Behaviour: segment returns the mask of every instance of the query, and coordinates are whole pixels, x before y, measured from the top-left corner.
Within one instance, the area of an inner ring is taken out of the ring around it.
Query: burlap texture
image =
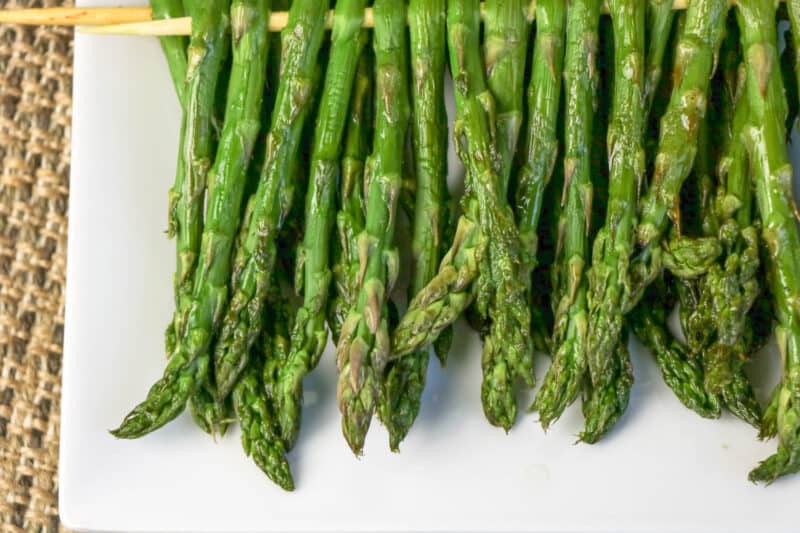
[[[63,308],[67,236],[68,179],[70,159],[71,86],[72,80],[72,31],[68,29],[0,25],[0,531],[58,531],[57,484],[62,342],[64,318]],[[0,0],[0,8],[57,6],[71,4],[64,1]]]

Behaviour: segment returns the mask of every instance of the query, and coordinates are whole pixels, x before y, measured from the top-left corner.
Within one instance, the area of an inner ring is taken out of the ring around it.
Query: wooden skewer
[[[77,31],[82,33],[112,35],[141,35],[154,36],[187,35],[191,35],[191,17],[183,17],[181,18],[167,19],[105,25],[89,26],[78,27]],[[275,16],[286,13],[274,13],[270,19],[269,24],[270,31],[280,31],[286,24],[286,20],[281,21]],[[272,27],[283,21],[283,26],[277,29]]]
[[[106,25],[90,26],[79,28],[78,32],[93,34],[140,35],[162,36],[173,35],[191,35],[191,17],[174,18],[154,21],[155,20]],[[268,27],[270,32],[281,32],[288,24],[288,12],[272,12]],[[374,27],[373,8],[366,8],[364,16],[364,27],[370,28]],[[332,28],[334,11],[330,10],[326,24],[327,29]]]
[[[31,25],[56,25],[65,26],[88,25],[104,25],[152,21],[151,9],[147,7],[94,7],[92,8],[55,8],[21,9],[0,10],[0,23],[5,23]]]
[[[84,26],[77,31],[85,33],[104,34],[165,36],[170,35],[191,35],[191,18],[187,17],[153,21],[150,7],[98,7],[96,8],[59,8],[17,9],[0,11],[0,23],[47,25]],[[288,12],[272,12],[269,24],[269,32],[279,32],[288,25]],[[374,27],[372,8],[366,8],[365,13],[364,27]],[[673,9],[683,11],[691,0],[674,0]],[[531,20],[535,12],[536,0],[531,0]],[[332,25],[333,11],[331,11],[328,20],[328,27]]]

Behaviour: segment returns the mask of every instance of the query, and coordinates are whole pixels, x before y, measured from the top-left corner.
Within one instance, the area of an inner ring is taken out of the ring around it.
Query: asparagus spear
[[[538,411],[541,424],[545,429],[562,414],[565,408],[576,399],[586,373],[587,293],[588,282],[584,270],[589,260],[589,233],[591,221],[593,192],[591,148],[597,85],[597,71],[595,63],[597,53],[601,0],[575,0],[570,4],[567,16],[566,57],[564,70],[566,121],[565,131],[564,192],[562,199],[562,210],[559,221],[556,266],[553,270],[553,303],[555,311],[555,325],[552,344],[555,350],[552,364],[532,407]]]
[[[526,137],[525,163],[519,171],[515,209],[515,213],[522,243],[522,282],[529,295],[531,290],[531,274],[536,266],[539,243],[538,231],[544,193],[553,172],[558,151],[557,124],[561,92],[566,16],[567,9],[564,0],[543,0],[536,4],[536,32],[531,67],[532,73],[527,95],[529,113]]]
[[[227,430],[228,424],[232,411],[232,405],[229,398],[218,400],[213,393],[213,389],[201,385],[189,399],[189,410],[193,420],[201,430],[215,438],[217,434],[223,437]]]
[[[464,213],[458,222],[453,244],[443,259],[436,277],[414,298],[394,334],[393,351],[398,357],[429,344],[477,298],[479,313],[493,319],[484,345],[482,397],[485,413],[490,422],[505,428],[510,427],[517,413],[512,387],[518,377],[529,385],[533,384],[532,351],[529,332],[530,313],[518,284],[520,278],[519,239],[510,208],[500,194],[502,186],[491,129],[494,119],[493,100],[486,87],[478,42],[480,21],[478,3],[471,0],[451,0],[448,4],[448,39],[451,69],[455,81],[458,118],[455,125],[456,150],[468,169],[468,192],[463,201]]]
[[[661,121],[659,147],[650,188],[642,200],[641,220],[637,231],[640,244],[645,248],[644,255],[658,252],[654,250],[668,226],[668,217],[679,226],[679,194],[683,183],[691,170],[697,150],[698,126],[704,121],[707,105],[709,86],[716,55],[724,35],[725,22],[729,4],[727,0],[698,0],[690,3],[687,10],[685,27],[677,45],[677,53],[674,77],[676,81],[667,110]]]
[[[444,126],[447,122],[444,100],[444,73],[446,58],[446,29],[445,0],[409,0],[408,11],[412,74],[413,119],[411,123],[413,134],[416,171],[416,202],[413,223],[413,242],[414,268],[409,294],[413,298],[436,274],[441,256],[447,200],[447,153],[448,131]],[[389,364],[384,380],[378,411],[381,419],[389,431],[391,449],[397,451],[400,443],[405,437],[418,414],[430,355],[427,349],[422,349]],[[446,346],[436,346],[442,361],[446,358]]]
[[[535,7],[540,23],[547,25],[543,21],[549,15],[549,11],[535,6],[526,6],[525,0],[489,0],[485,3],[483,51],[487,84],[496,104],[495,142],[500,161],[501,196],[506,197],[513,162],[523,118],[523,102],[525,67],[528,39],[530,31],[529,22],[533,17]]]
[[[218,117],[227,117],[235,124],[242,111],[242,107],[248,106],[248,122],[244,128],[248,131],[243,135],[239,132],[231,130],[231,136],[224,141],[232,144],[236,142],[235,136],[240,134],[249,147],[245,155],[245,159],[238,162],[244,167],[235,170],[246,176],[251,163],[253,150],[260,128],[261,122],[259,114],[263,106],[263,87],[266,74],[260,71],[254,79],[234,77],[239,75],[249,76],[248,69],[254,68],[257,64],[251,66],[247,63],[254,58],[246,56],[237,57],[234,50],[233,64],[229,70],[231,75],[228,81],[234,83],[225,85],[231,89],[240,85],[247,86],[247,92],[230,97],[218,87],[216,96]],[[229,397],[219,395],[214,377],[214,371],[210,368],[205,378],[189,401],[189,409],[193,419],[201,429],[215,438],[217,433],[224,435],[229,421],[232,417],[232,403]],[[232,17],[240,16],[247,17],[251,16],[249,10],[239,11],[235,1],[232,6]],[[212,191],[216,174],[212,172],[209,176],[208,189]],[[234,47],[242,36],[233,34]],[[275,7],[280,9],[286,6],[282,2],[277,2]],[[268,37],[265,45],[269,50],[270,42]],[[234,253],[232,248],[228,255]],[[265,59],[266,63],[270,63],[269,59]]]
[[[371,67],[369,50],[365,50],[359,62],[350,104],[350,116],[344,143],[344,153],[341,164],[341,172],[339,196],[339,210],[336,216],[336,222],[339,239],[334,244],[333,274],[334,288],[328,311],[328,321],[334,343],[338,343],[341,327],[349,310],[356,300],[358,288],[358,254],[357,237],[364,229],[364,162],[369,152],[369,143],[371,136],[371,98],[373,80],[370,75]]]
[[[217,83],[229,52],[229,14],[230,0],[214,0],[198,6],[193,13],[194,21],[187,59],[188,65],[184,87],[184,104],[186,112],[181,139],[179,162],[181,166],[176,172],[175,182],[170,192],[170,220],[168,233],[176,235],[177,263],[175,276],[176,304],[172,329],[167,333],[174,336],[177,342],[186,334],[185,327],[188,322],[194,285],[193,277],[200,251],[203,228],[203,206],[208,173],[213,162],[215,101]]]
[[[288,360],[291,349],[291,333],[292,322],[288,302],[280,294],[280,290],[272,288],[265,311],[265,327],[262,331],[261,347],[264,355],[264,363],[261,375],[267,400],[276,413],[275,424],[277,437],[282,439],[288,450],[289,446],[280,434],[280,408],[277,404],[281,394],[280,385],[281,374]],[[273,286],[277,284],[277,280],[273,280]]]
[[[182,145],[185,132],[186,108],[186,93],[187,51],[188,39],[181,36],[167,36],[159,39],[173,82],[174,87],[183,111],[182,115],[180,137]],[[184,16],[185,12],[183,4],[180,0],[151,0],[152,16],[154,20],[165,19]],[[175,337],[174,324],[171,320],[165,332],[165,345],[168,356],[173,352],[176,341]],[[175,190],[179,188],[184,180],[183,146],[178,151],[178,161],[176,167]],[[177,233],[177,220],[174,216],[174,210],[172,205],[169,210],[168,235],[172,239]],[[178,306],[180,299],[180,283],[175,283],[175,302]],[[176,275],[175,282],[179,281]]]
[[[338,172],[342,137],[356,70],[364,43],[364,33],[361,28],[366,0],[340,0],[335,11],[330,55],[325,83],[316,123],[313,152],[310,166],[311,172],[305,207],[305,235],[298,253],[296,286],[303,291],[304,304],[297,312],[292,333],[291,350],[286,365],[281,369],[276,400],[283,439],[291,449],[299,431],[302,406],[302,380],[316,366],[327,342],[326,312],[331,276],[329,266],[330,236],[334,222],[336,181]]]
[[[722,160],[720,173],[725,177],[718,194],[717,209],[722,220],[719,235],[727,253],[723,263],[713,266],[703,281],[709,294],[716,335],[713,343],[703,353],[707,391],[720,394],[727,407],[737,416],[747,422],[758,427],[761,419],[760,407],[743,367],[749,357],[748,346],[744,337],[750,311],[759,293],[757,277],[760,262],[758,230],[752,223],[750,212],[752,188],[745,149],[740,140],[748,118],[748,107],[743,97],[733,122],[730,144],[726,157]]]
[[[162,36],[159,40],[168,65],[175,89],[182,106],[185,106],[186,98],[185,86],[187,67],[187,50],[188,40],[182,36]],[[185,13],[183,2],[179,0],[150,0],[152,12],[152,19],[157,20],[183,17]]]
[[[675,15],[673,8],[673,0],[648,0],[647,19],[647,53],[645,83],[645,109],[649,114],[662,76],[662,67],[670,35],[670,31]]]
[[[589,386],[585,392],[582,407],[585,419],[585,426],[579,437],[580,441],[589,444],[593,444],[599,441],[607,432],[611,430],[627,408],[630,392],[633,382],[633,373],[627,343],[627,330],[623,329],[620,342],[613,347],[614,376],[599,386]]]
[[[654,355],[665,382],[672,390],[677,398],[688,408],[705,418],[720,418],[721,408],[718,397],[705,389],[703,367],[700,360],[691,356],[686,349],[669,331],[666,318],[673,308],[668,302],[662,282],[656,282],[648,289],[646,297],[629,316],[629,322],[635,334]]]
[[[467,164],[470,186],[475,192],[476,210],[481,229],[487,237],[488,258],[476,284],[477,310],[486,318],[492,318],[489,331],[484,340],[482,359],[483,378],[481,396],[485,414],[490,423],[509,430],[516,416],[516,406],[513,390],[514,383],[518,378],[532,388],[534,379],[532,355],[533,351],[530,341],[530,313],[523,288],[519,285],[521,265],[519,254],[520,240],[511,209],[505,198],[502,177],[494,163],[496,154],[490,134],[494,109],[481,69],[480,52],[477,42],[479,34],[479,4],[471,0],[451,0],[448,6],[448,31],[451,69],[455,79],[458,116],[455,127],[460,154]]]
[[[759,271],[758,233],[751,220],[751,188],[746,150],[740,139],[749,116],[746,98],[740,98],[739,65],[741,56],[735,24],[723,43],[721,59],[721,70],[713,85],[720,90],[714,94],[708,120],[701,125],[699,133],[699,149],[695,170],[699,190],[698,194],[702,232],[714,238],[725,249],[722,258],[710,266],[707,273],[696,281],[685,283],[684,296],[692,296],[687,307],[684,332],[694,352],[702,355],[706,390],[715,395],[738,417],[756,426],[760,425],[760,408],[743,367],[749,356],[749,344],[745,336],[752,306],[759,293],[759,286],[756,278]],[[726,139],[719,160],[719,169],[715,172],[711,154],[715,151],[709,140],[711,125],[718,126],[713,133]],[[717,185],[711,175],[716,173],[720,177]]]
[[[714,198],[714,185],[709,175],[710,163],[702,163],[709,158],[701,157],[709,147],[703,144],[707,128],[701,124],[698,136],[699,155],[696,162],[697,171],[692,171],[683,188],[681,202],[681,232],[692,232],[692,238],[716,238],[719,232],[719,227],[716,212],[713,208]],[[681,326],[691,355],[700,356],[713,340],[715,326],[713,314],[713,304],[710,291],[704,290],[704,276],[676,276],[672,278],[673,288],[678,296]],[[669,230],[673,237],[677,230],[674,226]]]
[[[478,276],[479,265],[486,252],[487,242],[486,236],[479,227],[477,202],[471,192],[463,201],[465,213],[458,220],[454,237],[450,248],[441,261],[437,274],[410,302],[408,309],[395,329],[392,339],[392,352],[397,358],[428,346],[438,338],[440,334],[461,316],[475,299],[476,293],[474,283]]]
[[[529,25],[535,14],[535,5],[524,6],[522,0],[491,0],[482,5],[484,22],[484,34],[483,51],[487,85],[494,101],[494,119],[491,127],[499,160],[500,192],[501,198],[506,198],[523,117],[523,102],[526,54],[528,38],[530,30]],[[491,328],[474,304],[467,311],[465,317],[472,328],[484,338]],[[488,262],[481,270],[488,270]],[[484,261],[490,260],[485,256]]]
[[[373,36],[376,65],[376,119],[373,151],[366,164],[366,199],[367,211],[365,228],[358,237],[359,294],[343,325],[337,348],[337,365],[340,372],[337,391],[344,435],[354,453],[361,454],[365,437],[378,401],[380,378],[390,355],[390,346],[387,301],[399,271],[399,257],[393,241],[397,212],[397,202],[402,179],[403,151],[409,119],[408,70],[407,43],[405,32],[406,5],[396,0],[376,0],[374,7],[375,27]]]
[[[592,387],[584,407],[586,427],[580,438],[585,442],[595,442],[610,429],[626,408],[633,379],[623,326],[625,310],[632,306],[629,262],[634,246],[634,223],[638,187],[643,178],[645,160],[642,141],[645,121],[644,104],[644,6],[636,0],[612,0],[609,5],[614,32],[615,70],[611,121],[609,127],[609,197],[606,223],[595,238],[592,264],[589,274],[589,320],[587,350]]]
[[[253,203],[253,211],[248,225],[242,228],[246,235],[233,263],[232,294],[222,320],[220,335],[214,351],[216,381],[219,397],[225,397],[246,365],[249,352],[261,326],[262,311],[277,253],[277,237],[291,207],[296,178],[294,163],[305,121],[312,99],[317,58],[323,36],[328,2],[316,0],[296,0],[290,9],[288,24],[282,34],[282,74],[267,140],[267,155]]]
[[[290,467],[286,457],[289,447],[282,437],[277,401],[278,397],[280,372],[289,358],[291,321],[297,312],[291,301],[293,294],[287,268],[276,268],[272,273],[261,322],[259,337],[252,347],[248,364],[231,391],[230,399],[242,430],[242,446],[245,452],[270,479],[285,490],[294,490],[294,484]],[[287,224],[281,231],[278,240],[282,255],[292,260],[295,254],[296,230]],[[239,234],[239,239],[246,238],[246,231]]]
[[[239,0],[233,6],[236,61],[231,79],[229,114],[211,173],[214,186],[209,194],[206,224],[191,298],[187,301],[185,311],[185,328],[175,326],[177,344],[163,376],[150,390],[146,399],[125,417],[120,427],[111,433],[121,438],[136,438],[155,430],[179,415],[199,384],[205,380],[210,361],[208,350],[217,317],[226,300],[230,265],[231,245],[239,219],[241,200],[245,184],[247,166],[258,131],[267,48],[265,30],[269,17],[267,0]],[[208,159],[211,108],[213,101],[205,92],[212,87],[222,53],[228,26],[228,2],[213,0],[197,10],[189,55],[190,59],[187,128],[187,148],[184,158],[189,164],[185,175],[188,179],[187,190],[193,190],[201,176],[204,183]],[[183,214],[190,214],[201,207],[194,199]],[[175,316],[184,312],[180,305]]]
[[[290,491],[294,489],[294,483],[286,454],[286,447],[280,436],[279,422],[275,413],[269,379],[275,376],[274,370],[284,363],[277,348],[281,341],[278,330],[286,324],[281,322],[285,317],[277,310],[271,310],[271,318],[275,319],[275,324],[262,333],[261,344],[253,347],[253,354],[234,387],[231,394],[235,411],[242,430],[241,440],[244,451],[270,479],[285,490]]]
[[[778,451],[750,473],[750,481],[770,483],[782,475],[800,471],[800,409],[797,392],[800,388],[800,311],[797,304],[797,296],[800,292],[800,237],[792,209],[793,199],[791,190],[792,168],[787,155],[784,126],[787,110],[782,79],[779,71],[774,3],[757,0],[739,0],[737,11],[747,71],[746,94],[751,119],[742,136],[750,156],[756,187],[756,197],[763,225],[763,237],[769,253],[769,282],[778,320],[776,334],[781,352],[784,370],[777,401],[776,427],[779,438]]]

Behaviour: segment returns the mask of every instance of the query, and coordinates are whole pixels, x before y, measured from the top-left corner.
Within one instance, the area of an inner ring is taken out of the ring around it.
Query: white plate
[[[236,431],[215,444],[185,416],[140,441],[117,441],[108,434],[161,374],[164,364],[162,332],[170,317],[173,244],[165,239],[166,200],[175,162],[179,112],[159,46],[154,39],[76,35],[75,48],[74,123],[60,466],[60,510],[65,526],[83,531],[178,532],[368,532],[408,531],[515,532],[797,531],[800,477],[757,488],[745,479],[750,468],[774,451],[775,443],[758,443],[753,429],[727,415],[720,421],[703,420],[679,404],[664,384],[650,357],[637,346],[632,347],[637,377],[628,412],[606,441],[596,446],[572,445],[583,423],[577,405],[545,436],[533,415],[522,416],[509,436],[486,424],[479,400],[479,342],[460,325],[447,372],[432,364],[421,414],[399,455],[388,452],[386,431],[376,422],[369,435],[364,459],[354,459],[340,434],[340,420],[335,400],[334,363],[330,348],[307,385],[303,432],[291,459],[298,490],[290,495],[274,487],[242,452]],[[778,366],[776,354],[768,353],[771,368]],[[762,397],[771,380],[762,378]]]

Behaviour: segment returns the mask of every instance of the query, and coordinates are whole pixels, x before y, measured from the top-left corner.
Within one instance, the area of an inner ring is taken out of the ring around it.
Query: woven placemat
[[[47,27],[24,27],[1,25],[0,30],[0,531],[58,531],[57,484],[62,343],[64,316],[63,310],[67,235],[68,181],[70,158],[71,91],[72,77],[72,30]],[[0,0],[0,8],[41,7],[72,4],[64,1]]]

